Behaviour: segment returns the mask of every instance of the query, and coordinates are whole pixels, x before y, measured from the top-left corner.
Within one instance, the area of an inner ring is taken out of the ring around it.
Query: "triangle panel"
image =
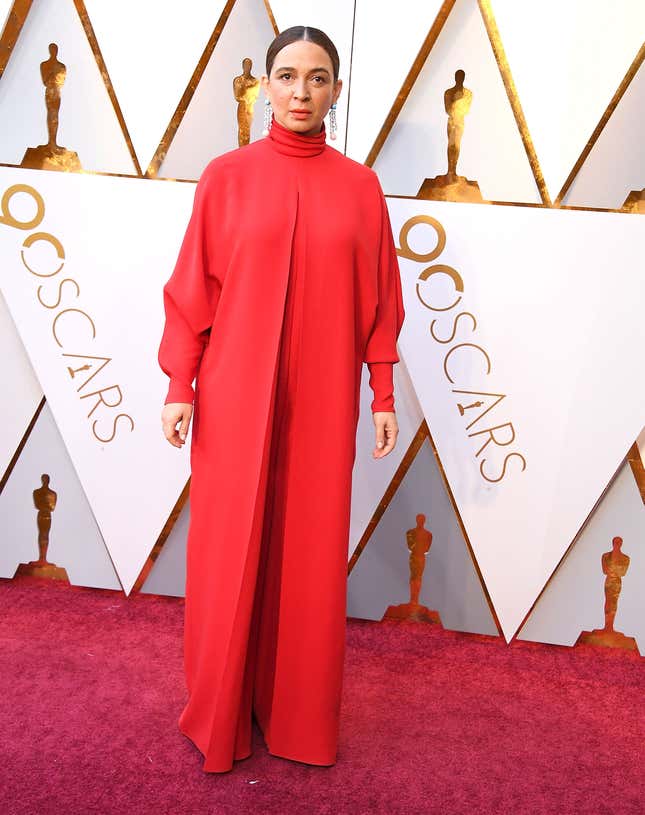
[[[224,9],[231,4],[222,0],[206,3],[201,0],[185,0],[181,3],[153,0],[112,0],[108,4],[102,0],[86,0],[86,8],[100,47],[141,167],[147,168],[190,80],[210,37]]]
[[[0,82],[0,108],[4,120],[13,123],[0,131],[0,162],[17,165],[21,164],[28,149],[46,145],[48,141],[48,108],[55,103],[52,98],[48,104],[40,66],[54,59],[65,67],[65,71],[59,70],[56,76],[64,78],[60,93],[56,142],[70,153],[76,153],[83,170],[125,174],[135,174],[135,168],[115,111],[79,16],[72,0],[41,0],[32,6]],[[51,56],[49,44],[58,45],[58,54]]]
[[[233,78],[242,74],[242,60],[247,57],[252,60],[251,74],[259,80],[264,71],[265,52],[275,35],[263,0],[236,0],[198,85],[171,143],[158,173],[161,178],[197,179],[207,164],[213,157],[238,147],[237,103],[233,94]],[[258,90],[258,96],[255,102],[251,130],[251,141],[260,138],[263,127],[264,95]]]
[[[129,592],[189,475],[189,452],[171,447],[161,434],[159,417],[169,382],[157,364],[157,352],[163,328],[162,287],[171,274],[192,206],[194,185],[5,168],[0,170],[3,189],[16,184],[29,185],[31,193],[15,193],[9,205],[14,217],[25,221],[34,214],[36,195],[42,198],[45,213],[36,230],[48,233],[58,241],[63,254],[48,240],[38,240],[26,249],[24,242],[32,233],[5,224],[0,228],[1,284],[10,309],[125,590]],[[28,272],[22,255],[31,268],[46,278]]]
[[[607,577],[603,571],[602,556],[612,550],[614,537],[621,537],[620,553],[629,557],[628,567],[620,580],[616,614],[613,627],[626,637],[635,637],[641,655],[645,655],[645,595],[642,590],[645,583],[645,507],[630,471],[629,464],[625,464],[594,512],[582,533],[550,581],[518,635],[518,639],[529,640],[570,646],[575,644],[583,631],[603,629],[606,623],[604,611],[606,598],[605,585]]]
[[[621,208],[632,191],[641,191],[645,186],[645,152],[642,147],[643,141],[642,123],[645,106],[645,64],[642,65],[630,83],[574,179],[563,200],[564,205],[617,209]]]
[[[477,183],[483,200],[537,203],[541,200],[516,120],[477,4],[466,0],[457,0],[406,99],[373,165],[380,178],[384,191],[389,195],[417,196],[425,180],[446,174],[448,170],[448,118],[445,99],[446,92],[455,93],[458,69],[465,72],[463,87],[472,94],[469,108],[463,117],[462,133],[457,162],[457,174]]]
[[[354,34],[351,64],[351,88],[347,87],[344,92],[351,93],[346,153],[357,161],[364,162],[407,76],[427,34],[445,3],[440,0],[401,0],[395,4],[381,3],[376,6],[371,0],[356,0]]]
[[[77,475],[54,420],[49,406],[45,405],[39,416],[19,459],[0,497],[0,527],[3,531],[3,544],[0,548],[0,574],[4,577],[13,577],[20,565],[39,560],[39,538],[38,511],[32,492],[43,488],[42,475],[50,476],[47,488],[56,494],[45,554],[46,561],[65,573],[70,584],[120,590],[121,585]]]
[[[644,425],[645,383],[633,375],[639,349],[645,341],[645,324],[640,318],[645,286],[638,261],[645,251],[645,238],[639,219],[615,214],[390,199],[388,203],[395,239],[402,248],[400,259],[406,317],[399,343],[480,568],[506,637],[512,636]],[[612,268],[611,286],[606,271]]]
[[[642,44],[645,27],[645,4],[638,2],[622,2],[610,5],[598,0],[570,0],[566,3],[548,0],[533,5],[529,15],[524,4],[505,0],[492,0],[492,7],[501,39],[550,196],[555,200]]]
[[[498,632],[481,584],[446,491],[430,445],[427,439],[418,452],[403,481],[351,573],[348,583],[348,616],[379,620],[413,600],[411,581],[413,568],[408,547],[410,536],[418,526],[432,535],[428,552],[418,554],[416,559],[423,565],[420,578],[421,584],[417,603],[426,609],[429,619],[435,612],[444,628],[497,636]],[[404,619],[413,619],[414,611],[403,609]],[[421,618],[424,612],[415,611]]]

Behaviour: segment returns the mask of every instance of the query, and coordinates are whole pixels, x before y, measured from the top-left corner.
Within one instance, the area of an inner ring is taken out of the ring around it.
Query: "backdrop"
[[[407,313],[394,374],[399,443],[391,455],[375,462],[367,376],[363,377],[348,556],[348,614],[369,619],[402,618],[464,631],[570,645],[582,641],[645,651],[645,472],[643,468],[645,393],[639,354],[645,343],[644,219],[645,5],[639,0],[576,0],[530,4],[507,0],[330,0],[325,5],[305,0],[152,1],[6,0],[0,3],[0,285],[5,397],[0,404],[0,577],[28,572],[87,586],[178,595],[184,594],[190,451],[171,448],[161,436],[158,418],[167,383],[155,360],[163,322],[161,290],[173,267],[190,211],[196,181],[210,158],[261,137],[264,96],[257,92],[267,46],[278,31],[298,23],[325,29],[338,47],[344,84],[338,107],[339,137],[333,146],[376,170],[388,199]]]

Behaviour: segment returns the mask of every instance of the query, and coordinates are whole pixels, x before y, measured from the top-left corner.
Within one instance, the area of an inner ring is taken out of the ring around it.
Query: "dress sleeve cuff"
[[[175,403],[185,403],[192,404],[194,400],[194,390],[191,385],[187,385],[171,378],[167,396],[164,404]]]
[[[370,376],[369,383],[374,395],[371,405],[371,412],[394,412],[393,379],[393,363],[389,362],[373,362],[367,363]]]

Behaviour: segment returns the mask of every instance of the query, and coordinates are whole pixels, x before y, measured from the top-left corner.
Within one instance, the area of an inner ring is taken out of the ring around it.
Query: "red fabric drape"
[[[192,402],[195,379],[191,456],[191,517],[188,541],[185,625],[185,669],[189,698],[178,725],[205,755],[204,771],[225,771],[250,752],[251,715],[255,713],[271,753],[317,765],[336,761],[344,647],[346,575],[351,487],[362,363],[368,362],[374,397],[371,410],[393,409],[392,365],[399,360],[396,343],[404,318],[399,271],[385,200],[375,172],[327,146],[324,133],[304,137],[274,122],[268,137],[213,159],[198,183],[193,211],[173,274],[164,289],[166,320],[158,361],[171,380],[166,402]]]

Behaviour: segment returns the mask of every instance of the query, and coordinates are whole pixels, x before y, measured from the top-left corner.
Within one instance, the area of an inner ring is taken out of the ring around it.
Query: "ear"
[[[261,86],[264,93],[268,98],[269,95],[268,91],[269,81],[267,74],[263,74],[260,79]]]
[[[332,96],[332,101],[334,104],[337,100],[341,92],[343,83],[341,79],[338,79],[334,85]]]

